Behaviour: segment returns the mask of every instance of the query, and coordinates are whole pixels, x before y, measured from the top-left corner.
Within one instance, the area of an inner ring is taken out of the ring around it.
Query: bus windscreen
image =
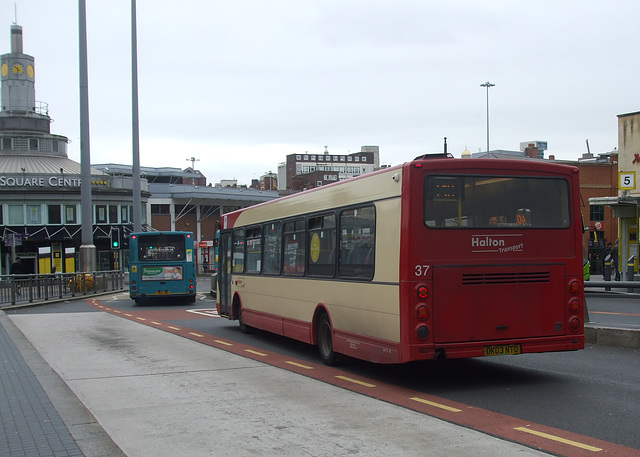
[[[185,240],[183,235],[153,235],[149,236],[141,235],[139,238],[138,260],[142,261],[159,260],[185,260]]]
[[[483,228],[509,227],[520,228],[568,228],[571,224],[570,194],[568,180],[560,178],[512,176],[428,175],[424,182],[424,223],[429,228],[462,228],[466,227]]]

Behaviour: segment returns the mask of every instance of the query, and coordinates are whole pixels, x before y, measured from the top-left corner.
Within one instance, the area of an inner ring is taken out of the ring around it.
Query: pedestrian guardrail
[[[82,272],[70,273],[4,275],[0,276],[0,307],[10,305],[41,302],[57,299],[115,291],[125,290],[125,275],[123,271],[117,270],[111,271]]]
[[[635,289],[640,289],[640,281],[596,281],[588,280],[590,281],[585,281],[584,286],[586,288],[603,288],[607,291],[609,291],[613,288],[614,289],[627,289],[627,291],[631,293],[635,292]]]

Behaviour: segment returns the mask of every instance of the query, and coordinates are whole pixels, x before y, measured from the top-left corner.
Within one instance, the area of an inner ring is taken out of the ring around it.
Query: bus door
[[[219,291],[220,293],[218,298],[220,315],[225,316],[230,316],[232,311],[231,302],[231,270],[232,248],[232,236],[231,232],[221,233],[219,240],[219,258],[218,271]]]

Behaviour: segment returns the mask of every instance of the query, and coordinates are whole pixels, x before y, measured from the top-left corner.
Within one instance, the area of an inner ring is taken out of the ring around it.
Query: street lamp
[[[489,88],[495,86],[495,84],[493,84],[488,81],[479,85],[482,87],[486,87],[486,97],[487,117],[486,115],[487,123],[487,153],[489,150]]]

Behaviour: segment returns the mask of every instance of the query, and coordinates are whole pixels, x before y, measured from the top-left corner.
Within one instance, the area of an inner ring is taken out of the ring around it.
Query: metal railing
[[[120,291],[125,289],[125,272],[118,270],[100,271],[86,273],[63,273],[20,275],[0,275],[0,307],[11,305],[44,302],[52,300],[83,296],[113,291]]]

